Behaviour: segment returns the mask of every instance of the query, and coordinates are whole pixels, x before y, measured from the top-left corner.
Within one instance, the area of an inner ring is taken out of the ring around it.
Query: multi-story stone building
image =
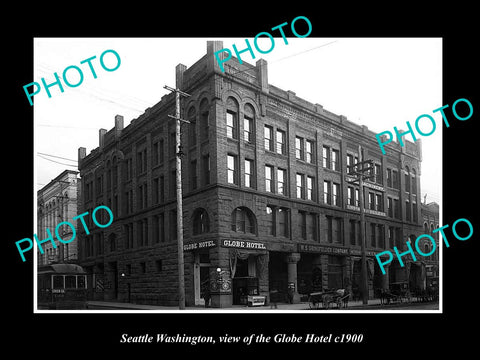
[[[213,307],[225,307],[245,302],[245,293],[268,296],[273,288],[283,294],[292,287],[295,302],[304,294],[321,289],[348,287],[358,296],[360,273],[360,220],[359,187],[350,184],[346,166],[358,161],[360,144],[365,158],[373,160],[373,180],[365,182],[366,253],[368,268],[369,297],[374,296],[374,289],[423,277],[413,264],[407,270],[394,261],[387,268],[388,275],[382,275],[373,255],[396,245],[400,250],[408,238],[414,239],[421,234],[420,201],[421,142],[406,142],[404,148],[394,141],[387,146],[387,155],[382,155],[373,131],[296,96],[294,92],[282,90],[268,83],[268,62],[259,59],[254,66],[233,58],[224,64],[225,73],[221,72],[213,54],[224,46],[221,42],[207,42],[207,54],[188,69],[181,64],[176,67],[176,87],[192,96],[182,99],[182,117],[191,123],[183,123],[181,135],[186,305],[200,305],[203,284],[209,284]],[[87,155],[85,148],[79,148],[79,167],[83,189],[83,213],[103,203],[113,210],[115,221],[106,229],[93,228],[88,236],[78,227],[81,236],[80,257],[89,274],[89,286],[94,289],[92,296],[99,299],[170,305],[178,305],[175,161],[178,150],[175,145],[175,120],[167,116],[175,113],[175,96],[168,93],[159,102],[124,128],[122,116],[115,116],[115,127],[109,131],[100,129],[99,146]]]
[[[40,241],[48,237],[47,228],[55,239],[55,231],[58,224],[67,221],[74,225],[73,217],[77,216],[77,195],[78,191],[77,184],[78,180],[77,178],[78,172],[71,170],[65,170],[41,189],[37,193],[37,236]],[[48,241],[42,244],[43,254],[37,249],[38,258],[38,266],[47,265],[53,263],[77,262],[77,247],[78,241],[76,237],[75,239],[66,244],[56,241],[56,247],[53,247],[52,242]],[[71,227],[67,225],[61,225],[58,230],[61,237],[66,240],[71,239],[73,235]]]
[[[432,236],[435,241],[435,250],[431,241],[424,241],[422,250],[426,255],[434,251],[431,255],[421,258],[425,267],[425,286],[434,285],[438,285],[439,275],[439,236],[438,232],[434,233],[432,232],[439,227],[440,220],[439,215],[439,205],[435,202],[431,202],[427,204],[422,202],[421,210],[423,225],[423,232]]]

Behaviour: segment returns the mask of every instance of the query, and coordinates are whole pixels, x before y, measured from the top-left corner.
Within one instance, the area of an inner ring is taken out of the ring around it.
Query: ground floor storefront
[[[226,308],[237,305],[255,306],[268,304],[272,301],[282,303],[295,303],[308,300],[308,294],[336,289],[346,289],[351,295],[350,299],[354,301],[361,299],[362,259],[360,249],[312,243],[271,243],[240,238],[201,240],[186,243],[184,247],[185,297],[187,306],[207,306],[217,308]],[[135,258],[126,256],[111,258],[85,265],[90,300],[113,301],[168,306],[178,306],[178,270],[177,254],[173,245],[163,250],[147,251],[142,254],[135,253]],[[368,298],[372,299],[380,296],[381,291],[407,288],[412,291],[423,291],[438,278],[438,267],[418,262],[406,261],[405,267],[394,261],[385,268],[385,276],[380,270],[373,251],[366,251]]]

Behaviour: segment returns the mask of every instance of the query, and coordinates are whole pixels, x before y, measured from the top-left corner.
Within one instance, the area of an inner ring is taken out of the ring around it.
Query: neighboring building
[[[284,295],[289,285],[294,288],[294,301],[298,301],[301,295],[327,288],[350,288],[358,296],[360,273],[360,215],[358,186],[348,184],[347,166],[357,162],[359,145],[364,148],[364,158],[374,160],[373,180],[365,182],[366,251],[369,277],[369,296],[373,298],[375,289],[389,287],[392,283],[421,282],[424,276],[420,267],[403,257],[408,266],[402,268],[396,260],[386,267],[388,274],[382,275],[374,254],[395,247],[405,250],[406,239],[414,239],[422,233],[420,188],[421,140],[414,143],[405,140],[404,148],[394,141],[387,146],[387,155],[382,155],[373,131],[295,96],[295,92],[282,90],[268,83],[266,60],[258,60],[255,66],[233,59],[223,64],[227,72],[221,73],[213,53],[223,48],[222,42],[209,42],[206,55],[188,69],[181,64],[176,67],[176,87],[192,96],[182,99],[182,117],[191,123],[182,125],[182,168],[186,305],[200,305],[203,285],[209,283],[213,307],[225,307],[245,302],[244,293],[266,295],[274,288]],[[115,116],[115,127],[109,131],[100,129],[99,146],[86,156],[86,148],[79,148],[79,164],[83,193],[83,206],[78,212],[90,211],[102,203],[112,209],[115,221],[106,229],[92,227],[89,235],[79,226],[81,263],[89,273],[88,280],[92,298],[177,306],[178,298],[175,163],[175,121],[168,116],[175,113],[175,96],[170,94],[125,127],[122,116]]]
[[[439,227],[440,220],[439,217],[439,206],[435,201],[427,204],[422,203],[421,210],[423,225],[423,233],[431,235],[435,239],[436,249],[434,250],[431,241],[425,240],[421,243],[423,253],[427,254],[433,251],[431,255],[424,257],[420,256],[419,260],[423,261],[425,268],[425,286],[429,286],[431,284],[438,285],[439,271],[439,232],[433,233],[433,231]]]
[[[37,236],[40,241],[48,237],[47,230],[48,227],[57,247],[53,247],[52,242],[48,241],[42,244],[43,254],[37,249],[38,259],[38,266],[56,263],[71,263],[77,261],[77,238],[66,244],[63,244],[56,239],[55,231],[58,224],[67,221],[76,226],[76,222],[72,219],[77,215],[77,178],[78,172],[71,170],[65,170],[49,183],[37,192]],[[61,225],[58,230],[59,235],[65,240],[71,239],[73,235],[71,226],[65,225]]]

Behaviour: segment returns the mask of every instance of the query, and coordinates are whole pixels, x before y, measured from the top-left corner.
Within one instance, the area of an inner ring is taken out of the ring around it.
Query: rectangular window
[[[314,153],[314,142],[310,140],[306,140],[305,144],[306,148],[306,161],[309,163],[313,163],[315,162]]]
[[[351,154],[347,154],[347,174],[354,172],[354,169],[352,167],[354,164],[354,156]]]
[[[412,204],[413,212],[413,217],[412,221],[414,222],[418,222],[418,214],[417,205],[414,201]]]
[[[209,112],[207,111],[200,114],[200,133],[201,141],[203,141],[208,140],[209,130]]]
[[[393,199],[389,197],[387,199],[387,207],[388,215],[389,217],[393,217]]]
[[[265,125],[264,130],[264,142],[265,150],[272,151],[273,151],[273,128],[270,126]]]
[[[376,247],[376,224],[372,224],[374,223],[370,224],[371,236],[371,246],[372,248]]]
[[[388,168],[387,169],[387,182],[386,186],[391,188],[392,186],[392,170]]]
[[[155,178],[154,180],[153,178],[153,202],[154,204],[158,204],[159,202],[159,178]]]
[[[277,129],[276,136],[276,152],[279,154],[285,155],[286,153],[286,134],[284,131]]]
[[[314,200],[314,191],[315,181],[314,177],[308,176],[307,177],[306,199],[309,200]]]
[[[296,158],[296,159],[303,160],[304,160],[304,139],[300,137],[297,136],[295,139]]]
[[[265,165],[265,190],[268,192],[273,192],[273,166],[267,165]]]
[[[158,141],[154,143],[153,144],[153,149],[152,147],[153,157],[153,165],[158,165],[159,163],[159,156],[158,158],[159,152],[159,145]]]
[[[280,236],[287,237],[289,236],[288,231],[288,209],[283,208],[279,208],[278,211],[278,231],[277,235]]]
[[[296,192],[297,198],[301,199],[305,199],[305,178],[303,174],[297,173],[296,176]]]
[[[145,148],[137,153],[137,174],[141,174],[147,171],[147,151]]]
[[[376,194],[375,197],[375,210],[378,211],[383,211],[383,198],[381,194]]]
[[[159,202],[162,203],[165,201],[165,179],[163,175],[159,177],[159,190],[158,188],[159,196]]]
[[[197,162],[196,160],[192,160],[190,163],[190,185],[192,190],[195,190],[197,187]]]
[[[128,158],[126,161],[126,180],[130,180],[132,178],[133,174],[133,165],[132,158]]]
[[[355,206],[355,189],[352,187],[348,187],[347,200],[349,205]]]
[[[286,190],[287,190],[286,184],[287,174],[286,176],[286,171],[287,170],[278,168],[277,171],[277,193],[282,195],[286,195],[287,194]]]
[[[399,182],[398,171],[394,170],[392,170],[392,182],[393,188],[398,189],[399,189]]]
[[[169,155],[170,157],[174,157],[177,152],[176,137],[175,131],[170,133],[169,146],[169,151],[170,151]]]
[[[237,139],[238,137],[238,133],[237,114],[231,111],[227,111],[226,118],[227,136],[228,138]]]
[[[375,194],[370,192],[369,193],[368,199],[369,201],[368,205],[369,204],[368,208],[371,210],[375,210]]]
[[[332,221],[332,242],[335,243],[340,244],[342,243],[341,222],[342,220],[339,218],[333,218]]]
[[[170,240],[176,240],[177,238],[177,211],[175,210],[170,210],[169,214],[170,216],[169,222],[170,234]]]
[[[160,213],[158,216],[158,241],[163,243],[164,241],[165,243],[165,218],[164,213]]]
[[[253,175],[254,177],[254,167],[253,160],[247,159],[245,159],[245,187],[253,188],[254,186]]]
[[[327,204],[331,205],[332,204],[331,197],[331,183],[328,181],[324,181],[324,203]]]
[[[379,164],[374,164],[375,176],[375,182],[379,184],[383,184],[383,178],[381,169],[381,165]]]
[[[207,185],[210,184],[210,159],[209,154],[207,154],[202,156],[202,166],[203,172],[202,170],[203,185]]]
[[[170,196],[171,198],[175,198],[176,196],[176,170],[172,170],[170,173]]]
[[[400,207],[398,198],[393,200],[394,208],[393,206],[394,212],[394,218],[399,219],[400,219]]]
[[[237,156],[229,154],[227,157],[227,179],[228,183],[237,185],[238,184],[237,175]]]
[[[306,240],[311,240],[315,241],[317,240],[316,221],[316,215],[313,213],[306,213],[306,225],[305,223],[306,229]]]
[[[323,146],[323,153],[322,151],[323,159],[323,167],[326,168],[330,169],[331,167],[330,149],[329,147],[325,146]]]
[[[340,185],[335,183],[333,183],[332,186],[332,204],[336,206],[340,206],[340,198],[341,200],[340,193]]]
[[[406,221],[411,221],[411,208],[410,203],[407,199],[407,201],[405,201],[405,209],[406,217]]]
[[[275,225],[274,212],[274,208],[270,206],[266,206],[266,221],[265,225],[267,230],[267,234],[270,235],[275,235],[275,228],[274,223]]]
[[[379,224],[377,228],[377,237],[376,241],[377,247],[385,249],[383,248],[385,248],[384,230],[384,226],[380,224]]]
[[[338,171],[340,171],[340,161],[339,150],[332,150],[331,159],[332,163],[330,168],[333,170]]]
[[[350,229],[349,233],[350,237],[350,243],[351,245],[355,245],[356,243],[356,223],[358,223],[354,220],[349,220]]]
[[[306,240],[307,238],[306,218],[307,213],[299,210],[298,213],[297,221],[299,232],[301,236],[302,239]]]
[[[254,138],[253,119],[246,116],[244,116],[244,141],[249,142],[247,143],[252,143],[254,142]]]

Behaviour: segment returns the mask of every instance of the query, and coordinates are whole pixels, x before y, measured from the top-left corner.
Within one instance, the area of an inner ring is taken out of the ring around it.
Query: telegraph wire
[[[48,158],[41,155],[37,155],[40,157],[46,160],[56,163],[66,166],[68,166],[72,167],[77,168],[77,165],[73,165],[60,162],[50,159],[48,159]]]
[[[73,161],[74,162],[79,162],[76,160],[70,159],[62,157],[57,156],[44,153],[38,152],[37,153],[37,154],[46,156],[53,157],[65,160]]]

